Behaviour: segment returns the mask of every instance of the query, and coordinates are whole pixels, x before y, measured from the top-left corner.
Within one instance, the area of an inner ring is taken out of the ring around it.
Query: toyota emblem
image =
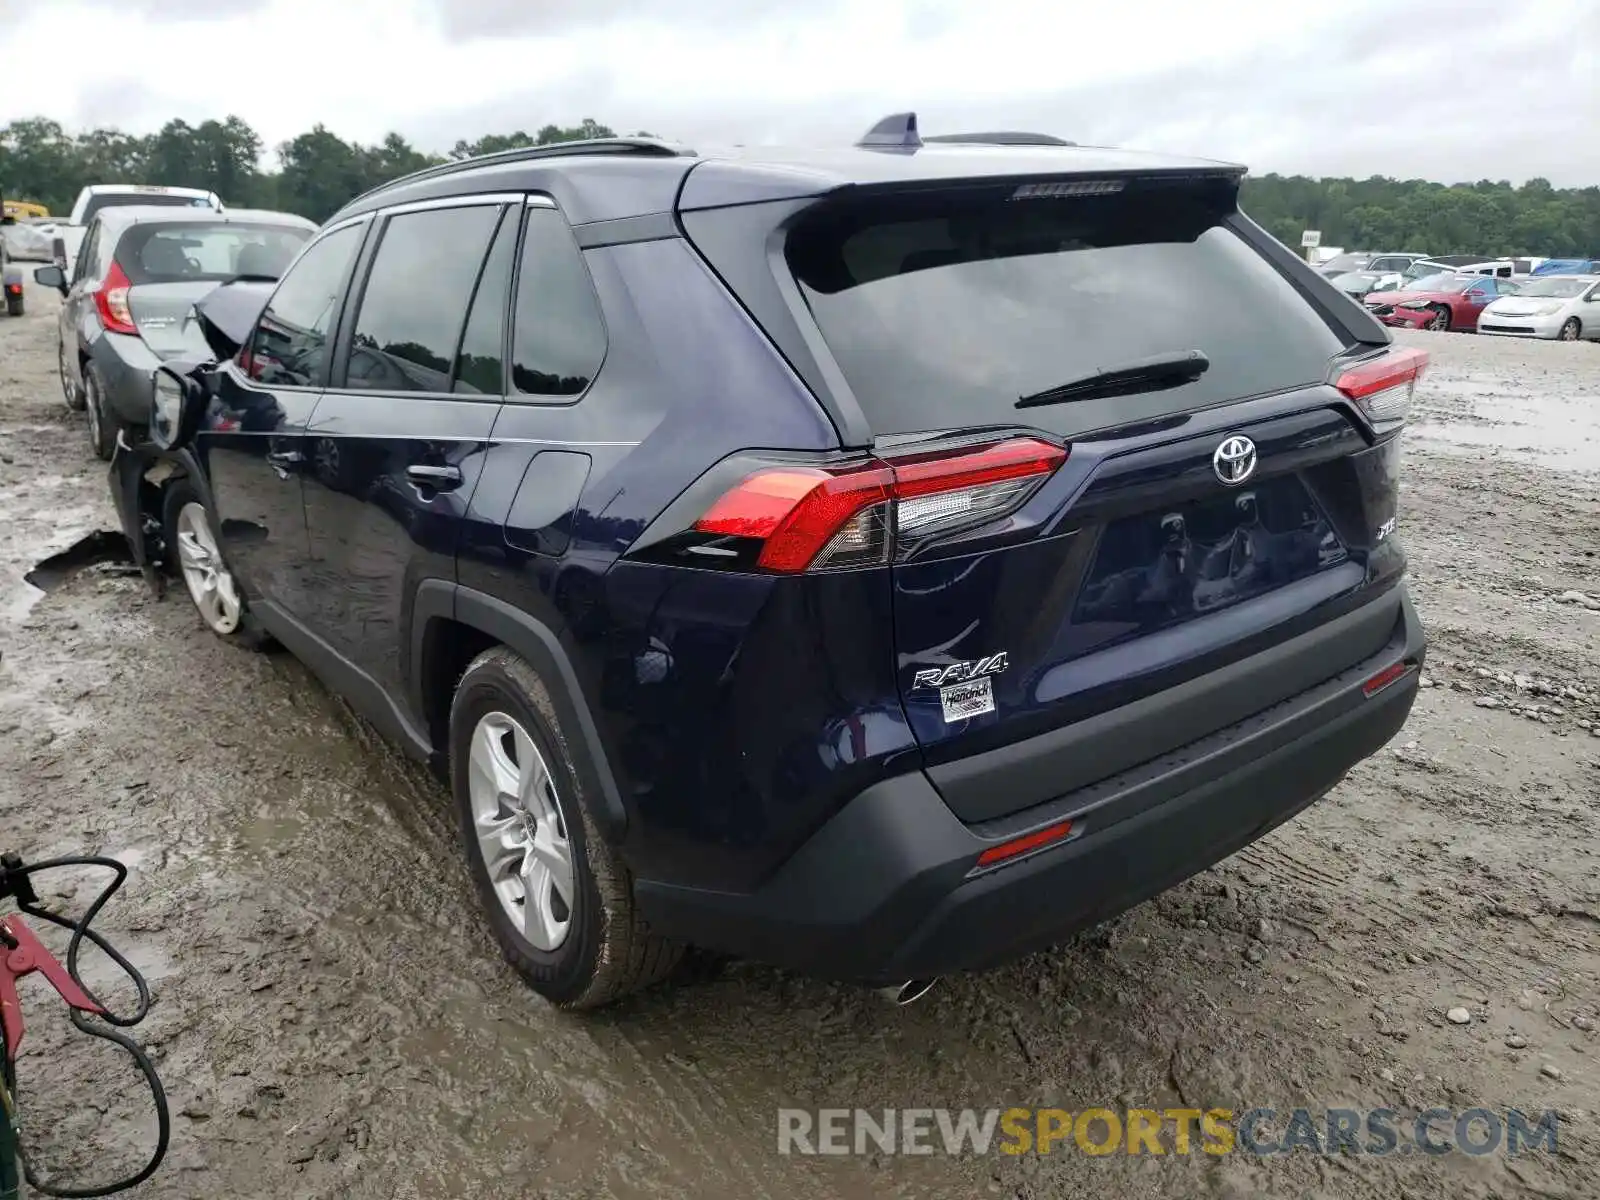
[[[1213,468],[1219,480],[1225,485],[1236,486],[1243,484],[1254,474],[1258,462],[1257,448],[1250,438],[1240,435],[1233,435],[1224,439],[1213,454]]]

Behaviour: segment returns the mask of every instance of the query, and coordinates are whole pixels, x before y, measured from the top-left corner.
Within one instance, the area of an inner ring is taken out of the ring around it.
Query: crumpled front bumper
[[[1405,309],[1397,307],[1388,313],[1378,316],[1378,320],[1387,326],[1417,329],[1425,328],[1434,317],[1434,310],[1430,308],[1416,309]]]
[[[180,468],[179,456],[168,454],[149,441],[131,442],[125,429],[120,431],[108,473],[110,491],[133,562],[158,596],[164,592],[164,579],[159,568],[163,560],[164,546],[160,506],[161,481]]]

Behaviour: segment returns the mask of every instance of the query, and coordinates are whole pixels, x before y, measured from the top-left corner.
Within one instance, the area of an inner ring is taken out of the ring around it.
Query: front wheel
[[[254,648],[264,646],[266,638],[249,614],[243,594],[223,558],[210,513],[194,484],[185,478],[168,488],[163,507],[165,543],[202,622],[218,637]]]
[[[597,1008],[667,976],[682,956],[683,945],[651,935],[636,912],[630,875],[593,824],[574,755],[584,753],[566,736],[544,682],[525,660],[498,646],[482,653],[464,672],[452,703],[449,737],[452,786],[472,875],[492,930],[506,958],[536,991],[562,1008]]]
[[[1576,317],[1570,317],[1563,324],[1558,333],[1558,339],[1564,341],[1578,341],[1581,334],[1581,321]]]
[[[1426,326],[1429,330],[1441,332],[1448,331],[1450,326],[1450,311],[1446,308],[1441,307],[1434,310]]]

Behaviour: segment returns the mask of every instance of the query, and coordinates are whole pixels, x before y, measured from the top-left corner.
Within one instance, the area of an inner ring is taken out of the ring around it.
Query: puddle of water
[[[46,593],[23,578],[5,589],[9,597],[0,613],[0,623],[18,624],[25,619],[32,610],[44,597]]]
[[[43,559],[23,577],[25,582],[35,588],[47,592],[59,587],[73,574],[89,566],[104,563],[132,566],[132,555],[125,536],[119,531],[96,530],[80,538],[67,548]]]
[[[79,974],[84,984],[114,1009],[126,1014],[132,1007],[127,998],[132,996],[133,988],[126,975],[119,966],[86,941],[79,958]],[[175,966],[170,956],[153,942],[98,929],[151,986],[173,974]]]
[[[1490,387],[1479,381],[1434,380],[1419,398],[1419,413],[1406,432],[1422,445],[1454,452],[1489,450],[1507,457],[1567,472],[1600,473],[1600,392],[1543,392],[1529,388],[1508,386],[1503,378]]]

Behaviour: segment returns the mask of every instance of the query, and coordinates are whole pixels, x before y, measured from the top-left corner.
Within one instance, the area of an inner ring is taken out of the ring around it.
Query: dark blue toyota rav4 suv
[[[148,562],[170,561],[216,633],[280,641],[399,743],[448,774],[487,918],[509,958],[544,996],[567,1006],[597,1006],[666,974],[688,943],[877,986],[987,966],[1051,944],[1212,864],[1305,808],[1399,730],[1414,699],[1424,647],[1395,533],[1399,436],[1425,356],[1405,348],[1236,208],[1242,168],[1000,134],[919,140],[913,118],[895,118],[849,149],[702,153],[642,138],[523,150],[430,168],[360,197],[331,219],[275,285],[244,280],[221,291],[257,296],[236,354],[208,372],[197,435],[158,456],[125,445],[117,468],[125,519]]]

